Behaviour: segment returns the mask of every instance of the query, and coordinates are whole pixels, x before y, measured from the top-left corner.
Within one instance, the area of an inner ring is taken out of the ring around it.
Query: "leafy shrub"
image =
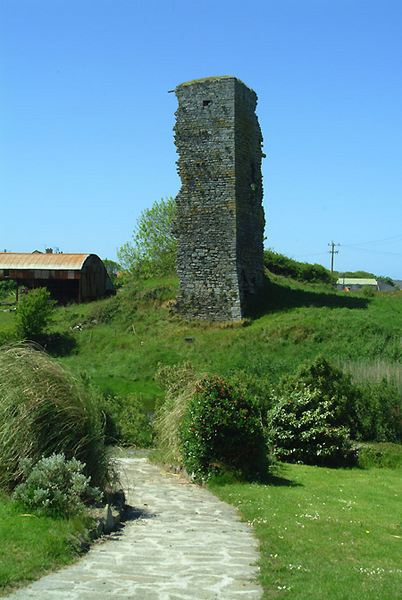
[[[98,325],[102,323],[109,323],[113,319],[116,314],[118,310],[118,299],[116,296],[112,296],[112,297],[105,299],[100,300],[96,302],[91,303],[91,308],[88,315],[84,322],[93,325]]]
[[[174,287],[170,284],[165,284],[163,285],[156,285],[147,288],[141,291],[138,295],[138,300],[140,305],[145,305],[150,306],[154,305],[158,306],[164,302],[174,299]]]
[[[106,417],[106,425],[105,434],[107,443],[113,444],[117,443],[144,448],[152,447],[153,439],[153,426],[149,415],[143,410],[141,400],[137,397],[129,394],[127,397],[115,396],[109,396],[102,402],[102,407]]]
[[[229,468],[238,471],[241,476],[250,478],[263,474],[266,467],[266,449],[264,435],[257,408],[241,391],[228,385],[221,379],[216,376],[209,376],[196,383],[194,394],[187,406],[186,416],[182,426],[181,439],[184,465],[189,472],[193,472],[196,478],[208,478],[214,471]]]
[[[272,389],[272,385],[269,378],[264,374],[260,375],[242,369],[238,369],[226,378],[228,384],[233,387],[240,387],[247,396],[253,399],[261,414],[261,418],[265,421],[265,416],[270,408],[272,408],[272,400],[271,395]]]
[[[84,467],[83,463],[75,459],[67,460],[63,453],[42,458],[35,465],[32,459],[21,460],[21,467],[25,481],[16,487],[13,493],[13,498],[23,503],[28,509],[33,510],[40,514],[57,517],[67,517],[84,512],[86,504],[100,501],[103,495],[98,488],[89,486],[90,478],[85,476],[82,471]]]
[[[397,386],[384,379],[377,383],[371,382],[367,382],[358,387],[358,393],[356,401],[355,410],[357,425],[355,433],[356,440],[368,440],[380,442],[395,442],[401,439],[402,431],[402,410],[401,393]]]
[[[0,333],[0,347],[3,345],[12,343],[16,341],[18,339],[16,331],[14,326],[9,326],[11,327],[6,327],[1,330]]]
[[[335,366],[329,363],[323,355],[319,355],[312,361],[307,360],[300,365],[295,374],[288,374],[282,377],[276,389],[276,395],[280,398],[286,398],[295,391],[301,391],[306,389],[317,390],[322,401],[331,401],[336,425],[348,426],[352,437],[355,437],[358,430],[358,418],[356,414],[356,405],[358,397],[358,391],[356,387],[352,385],[351,377]]]
[[[375,289],[371,286],[367,285],[362,287],[361,292],[362,296],[366,298],[371,298],[375,297],[376,293]]]
[[[15,292],[16,284],[14,280],[3,280],[1,281],[0,282],[0,300],[2,300],[10,294],[14,292]]]
[[[18,334],[24,339],[35,339],[38,335],[42,333],[51,320],[53,310],[55,303],[51,298],[50,294],[46,288],[37,288],[30,291],[20,299],[17,305],[16,316],[16,325]]]
[[[98,406],[98,398],[93,390],[86,389],[80,384],[55,361],[42,351],[30,345],[23,344],[14,346],[0,348],[0,485],[10,489],[20,482],[23,475],[20,467],[21,459],[31,458],[35,463],[44,456],[49,456],[54,453],[64,453],[68,461],[75,458],[85,464],[85,475],[92,478],[93,484],[102,488],[106,485],[111,474],[109,461],[104,441],[104,422]]]
[[[323,397],[322,393],[316,389],[312,390],[308,387],[300,390],[293,390],[285,396],[274,398],[276,406],[268,413],[269,429],[268,437],[271,449],[275,457],[286,462],[335,466],[345,464],[351,460],[351,445],[349,441],[347,428],[339,426],[335,408],[335,402],[328,398]]]

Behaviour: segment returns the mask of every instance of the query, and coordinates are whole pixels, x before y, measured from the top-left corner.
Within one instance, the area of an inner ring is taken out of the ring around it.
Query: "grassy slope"
[[[305,286],[279,278],[272,277],[266,289],[263,305],[252,309],[257,316],[245,323],[249,326],[190,324],[170,317],[167,300],[175,295],[177,281],[149,282],[146,290],[125,290],[119,294],[116,301],[120,309],[111,320],[96,325],[89,322],[81,330],[68,328],[85,320],[102,308],[102,302],[84,306],[60,308],[54,330],[62,333],[71,332],[75,349],[61,359],[75,373],[86,372],[104,391],[109,390],[122,395],[129,393],[141,394],[150,410],[161,391],[153,380],[159,363],[172,364],[190,360],[196,368],[226,376],[237,371],[246,371],[248,375],[266,378],[274,385],[282,374],[295,370],[302,360],[323,353],[328,359],[353,368],[359,363],[370,365],[379,360],[398,374],[401,354],[402,316],[402,291],[380,296],[370,299],[333,292],[329,287]]]
[[[103,390],[122,395],[133,393],[142,396],[145,406],[150,410],[162,392],[153,379],[159,363],[172,365],[178,362],[189,361],[198,369],[226,376],[242,370],[252,377],[265,378],[269,384],[275,384],[283,373],[294,371],[301,361],[322,353],[329,359],[357,371],[358,364],[363,377],[380,361],[380,372],[390,373],[400,378],[402,322],[402,292],[386,293],[369,299],[359,296],[335,292],[328,287],[302,285],[279,277],[271,276],[259,306],[249,307],[254,317],[245,323],[249,326],[191,324],[170,317],[168,302],[176,296],[177,280],[150,281],[141,287],[126,288],[114,299],[78,306],[58,307],[52,330],[56,338],[47,346],[75,374],[85,373]],[[12,326],[13,313],[0,313],[0,331]]]

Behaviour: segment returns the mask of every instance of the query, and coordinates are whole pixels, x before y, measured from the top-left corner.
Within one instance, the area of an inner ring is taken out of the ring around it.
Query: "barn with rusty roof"
[[[18,298],[18,287],[23,286],[30,289],[40,287],[46,287],[54,299],[63,302],[74,301],[79,302],[98,299],[115,293],[114,287],[101,259],[96,254],[80,254],[54,253],[48,249],[45,254],[41,252],[27,253],[0,253],[0,280],[16,280]]]

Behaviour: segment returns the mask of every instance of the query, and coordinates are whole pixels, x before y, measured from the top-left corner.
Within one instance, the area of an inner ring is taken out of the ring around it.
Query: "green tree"
[[[118,258],[122,266],[136,277],[145,279],[157,276],[167,275],[175,271],[176,253],[176,241],[172,233],[172,223],[175,212],[175,200],[171,198],[162,199],[153,203],[151,208],[143,211],[137,221],[132,237],[132,241],[125,243],[117,252]]]
[[[387,284],[392,286],[395,287],[394,281],[393,281],[391,277],[387,276],[377,276],[376,279]]]
[[[377,277],[372,273],[360,270],[354,272],[350,271],[346,271],[340,275],[346,276],[344,277],[359,278],[374,279]]]
[[[19,300],[17,307],[17,323],[16,323],[18,335],[23,338],[29,338],[34,339],[41,334],[51,320],[53,310],[55,303],[51,298],[50,294],[46,288],[37,288],[28,292],[24,297]]]
[[[109,276],[113,284],[116,285],[117,283],[117,277],[118,273],[121,269],[121,265],[118,263],[112,260],[106,258],[102,261]]]

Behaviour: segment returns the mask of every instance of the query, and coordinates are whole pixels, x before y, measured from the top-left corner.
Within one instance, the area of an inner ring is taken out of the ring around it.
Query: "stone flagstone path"
[[[49,575],[9,596],[13,600],[217,600],[259,600],[262,596],[262,588],[255,582],[258,572],[254,563],[258,558],[257,543],[250,528],[238,520],[235,508],[222,502],[206,490],[189,483],[177,475],[166,474],[143,458],[122,458],[118,460],[128,505],[134,507],[133,520],[126,523],[122,530],[112,534],[107,541],[95,543],[87,554],[74,565]]]

